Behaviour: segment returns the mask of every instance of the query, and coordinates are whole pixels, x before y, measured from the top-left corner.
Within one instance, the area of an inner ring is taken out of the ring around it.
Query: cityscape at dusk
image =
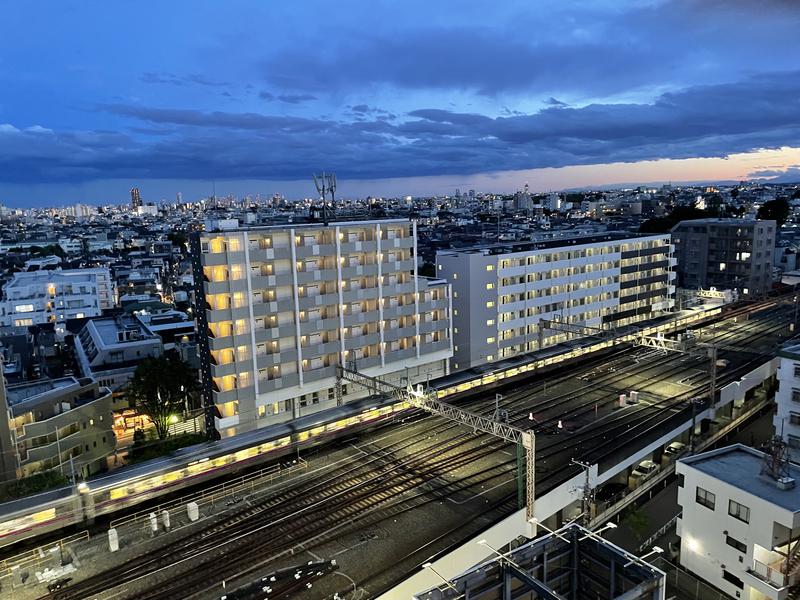
[[[369,0],[329,2],[46,0],[2,3],[0,55],[0,600],[795,600],[800,598],[800,107],[800,4],[787,0],[570,0],[565,2]]]

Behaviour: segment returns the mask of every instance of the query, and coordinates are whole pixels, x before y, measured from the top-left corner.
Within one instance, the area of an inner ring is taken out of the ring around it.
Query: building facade
[[[74,340],[76,358],[82,376],[95,378],[101,385],[111,389],[115,397],[115,410],[120,410],[127,407],[124,388],[132,378],[138,364],[146,358],[157,358],[163,354],[162,339],[133,315],[121,315],[116,317],[101,318],[88,320]]]
[[[107,469],[107,456],[115,451],[116,441],[113,430],[112,392],[91,378],[66,377],[58,379],[48,379],[4,387],[7,416],[0,425],[0,450],[3,454],[4,475],[8,480],[13,470],[16,477],[25,477],[41,471],[59,469],[66,476],[84,477]]]
[[[225,436],[297,417],[336,405],[335,381],[336,365],[355,366],[359,371],[398,382],[402,380],[421,381],[447,373],[452,350],[450,335],[450,288],[446,282],[417,276],[416,223],[403,220],[389,220],[268,227],[193,234],[191,242],[202,381],[206,405],[215,407],[217,415],[212,421],[210,410],[207,425]],[[361,397],[366,392],[344,386],[342,402]]]
[[[63,333],[62,324],[69,319],[99,316],[103,309],[114,307],[115,301],[115,292],[108,267],[107,268],[52,270],[15,273],[12,279],[3,286],[3,298],[0,302],[0,326],[28,326],[55,322],[57,330]]]
[[[778,382],[778,388],[775,395],[777,409],[773,419],[775,435],[782,437],[791,449],[800,451],[800,344],[796,342],[784,345],[778,353],[779,365],[777,374]]]
[[[555,320],[591,327],[621,326],[652,318],[674,307],[674,299],[672,247],[669,234],[637,237],[624,234],[605,234],[582,237],[442,251],[436,255],[437,274],[452,283],[453,289],[453,310],[454,370],[464,369],[538,350],[565,340],[566,336],[539,326],[541,320]]]
[[[800,474],[800,468],[787,462],[784,478],[774,478],[765,468],[766,453],[738,444],[681,459],[675,464],[678,478],[678,502],[683,512],[677,523],[677,532],[681,539],[680,565],[730,596],[744,600],[785,600],[797,584],[800,561],[789,557],[800,541],[800,488],[795,486],[795,480]]]
[[[684,288],[701,288],[734,289],[745,296],[759,296],[770,290],[772,281],[772,267],[776,236],[776,222],[771,220],[760,221],[752,219],[722,218],[682,221],[671,230],[677,261],[677,285]]]

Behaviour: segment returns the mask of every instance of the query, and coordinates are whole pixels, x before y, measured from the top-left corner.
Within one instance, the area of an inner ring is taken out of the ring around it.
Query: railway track
[[[113,587],[139,581],[140,589],[122,598],[188,598],[205,592],[214,583],[231,576],[243,577],[298,545],[316,544],[371,521],[381,520],[506,477],[514,470],[515,460],[503,459],[499,452],[507,446],[502,441],[473,435],[456,425],[428,417],[416,420],[414,432],[406,439],[363,447],[364,457],[357,463],[348,463],[332,471],[324,480],[301,483],[264,500],[219,523],[158,549],[155,553],[133,559],[120,568],[97,574],[55,594],[55,598],[87,598]],[[641,387],[644,392],[668,380],[687,367],[679,360],[627,348],[611,354],[606,365],[614,368],[596,375],[592,382],[544,399],[538,383],[521,386],[503,399],[500,406],[513,410],[513,422],[529,426],[528,412],[538,411],[543,418],[533,426],[541,433],[552,430],[559,414],[574,418],[585,416],[599,402],[597,395],[606,394],[625,377],[637,376],[649,382]],[[586,445],[602,452],[621,433],[662,420],[669,410],[676,414],[685,409],[687,399],[702,392],[703,386],[696,386],[677,396],[645,405],[582,427],[568,434],[541,435],[537,456],[544,461],[562,456],[571,447],[583,454]],[[767,338],[785,325],[779,308],[769,309],[752,324],[740,324],[735,331],[721,331],[713,338],[729,345],[757,329],[762,321],[776,320],[756,338]],[[141,584],[141,577],[176,569],[181,564],[189,570],[149,588]],[[554,388],[574,382],[577,373],[589,371],[584,365],[549,380]],[[476,398],[463,404],[486,415],[495,409],[494,402]],[[493,456],[501,457],[491,465],[466,473],[458,472]],[[497,505],[498,510],[512,511],[514,494],[507,494]],[[252,563],[252,570],[241,571],[237,565]],[[726,380],[727,372],[720,380],[721,386]]]

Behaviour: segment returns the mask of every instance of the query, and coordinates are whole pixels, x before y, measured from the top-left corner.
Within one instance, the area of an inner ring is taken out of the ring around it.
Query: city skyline
[[[798,179],[798,92],[800,73],[796,70],[798,10],[778,0],[760,5],[676,0],[613,3],[595,0],[557,8],[510,3],[488,11],[483,3],[469,2],[453,7],[349,3],[335,12],[320,3],[288,8],[243,2],[237,11],[226,10],[216,3],[193,3],[191,15],[181,6],[80,4],[52,19],[40,20],[29,7],[15,5],[8,13],[9,33],[0,44],[0,85],[15,92],[0,101],[0,201],[11,206],[124,202],[128,189],[139,186],[146,201],[208,195],[215,179],[218,194],[283,193],[289,197],[313,196],[309,174],[323,169],[337,172],[344,197],[444,194],[458,187],[508,192],[529,183],[536,190],[642,183],[758,179],[786,181]],[[739,35],[742,21],[748,22],[747,35]]]

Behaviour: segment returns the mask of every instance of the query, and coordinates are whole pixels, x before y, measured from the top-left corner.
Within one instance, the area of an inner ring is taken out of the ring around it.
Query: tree
[[[184,362],[176,358],[163,356],[156,358],[149,357],[140,362],[135,371],[132,379],[127,386],[127,392],[130,402],[139,412],[148,416],[154,424],[159,439],[167,438],[170,419],[182,410],[187,396],[197,393],[197,381],[195,372]]]
[[[661,217],[655,217],[644,222],[640,227],[640,233],[665,233],[670,231],[675,225],[681,221],[706,218],[712,215],[708,212],[692,206],[676,206],[668,215]]]
[[[777,199],[768,201],[758,209],[757,215],[757,219],[762,220],[775,220],[780,228],[788,218],[790,211],[789,201],[784,197],[782,197]]]

